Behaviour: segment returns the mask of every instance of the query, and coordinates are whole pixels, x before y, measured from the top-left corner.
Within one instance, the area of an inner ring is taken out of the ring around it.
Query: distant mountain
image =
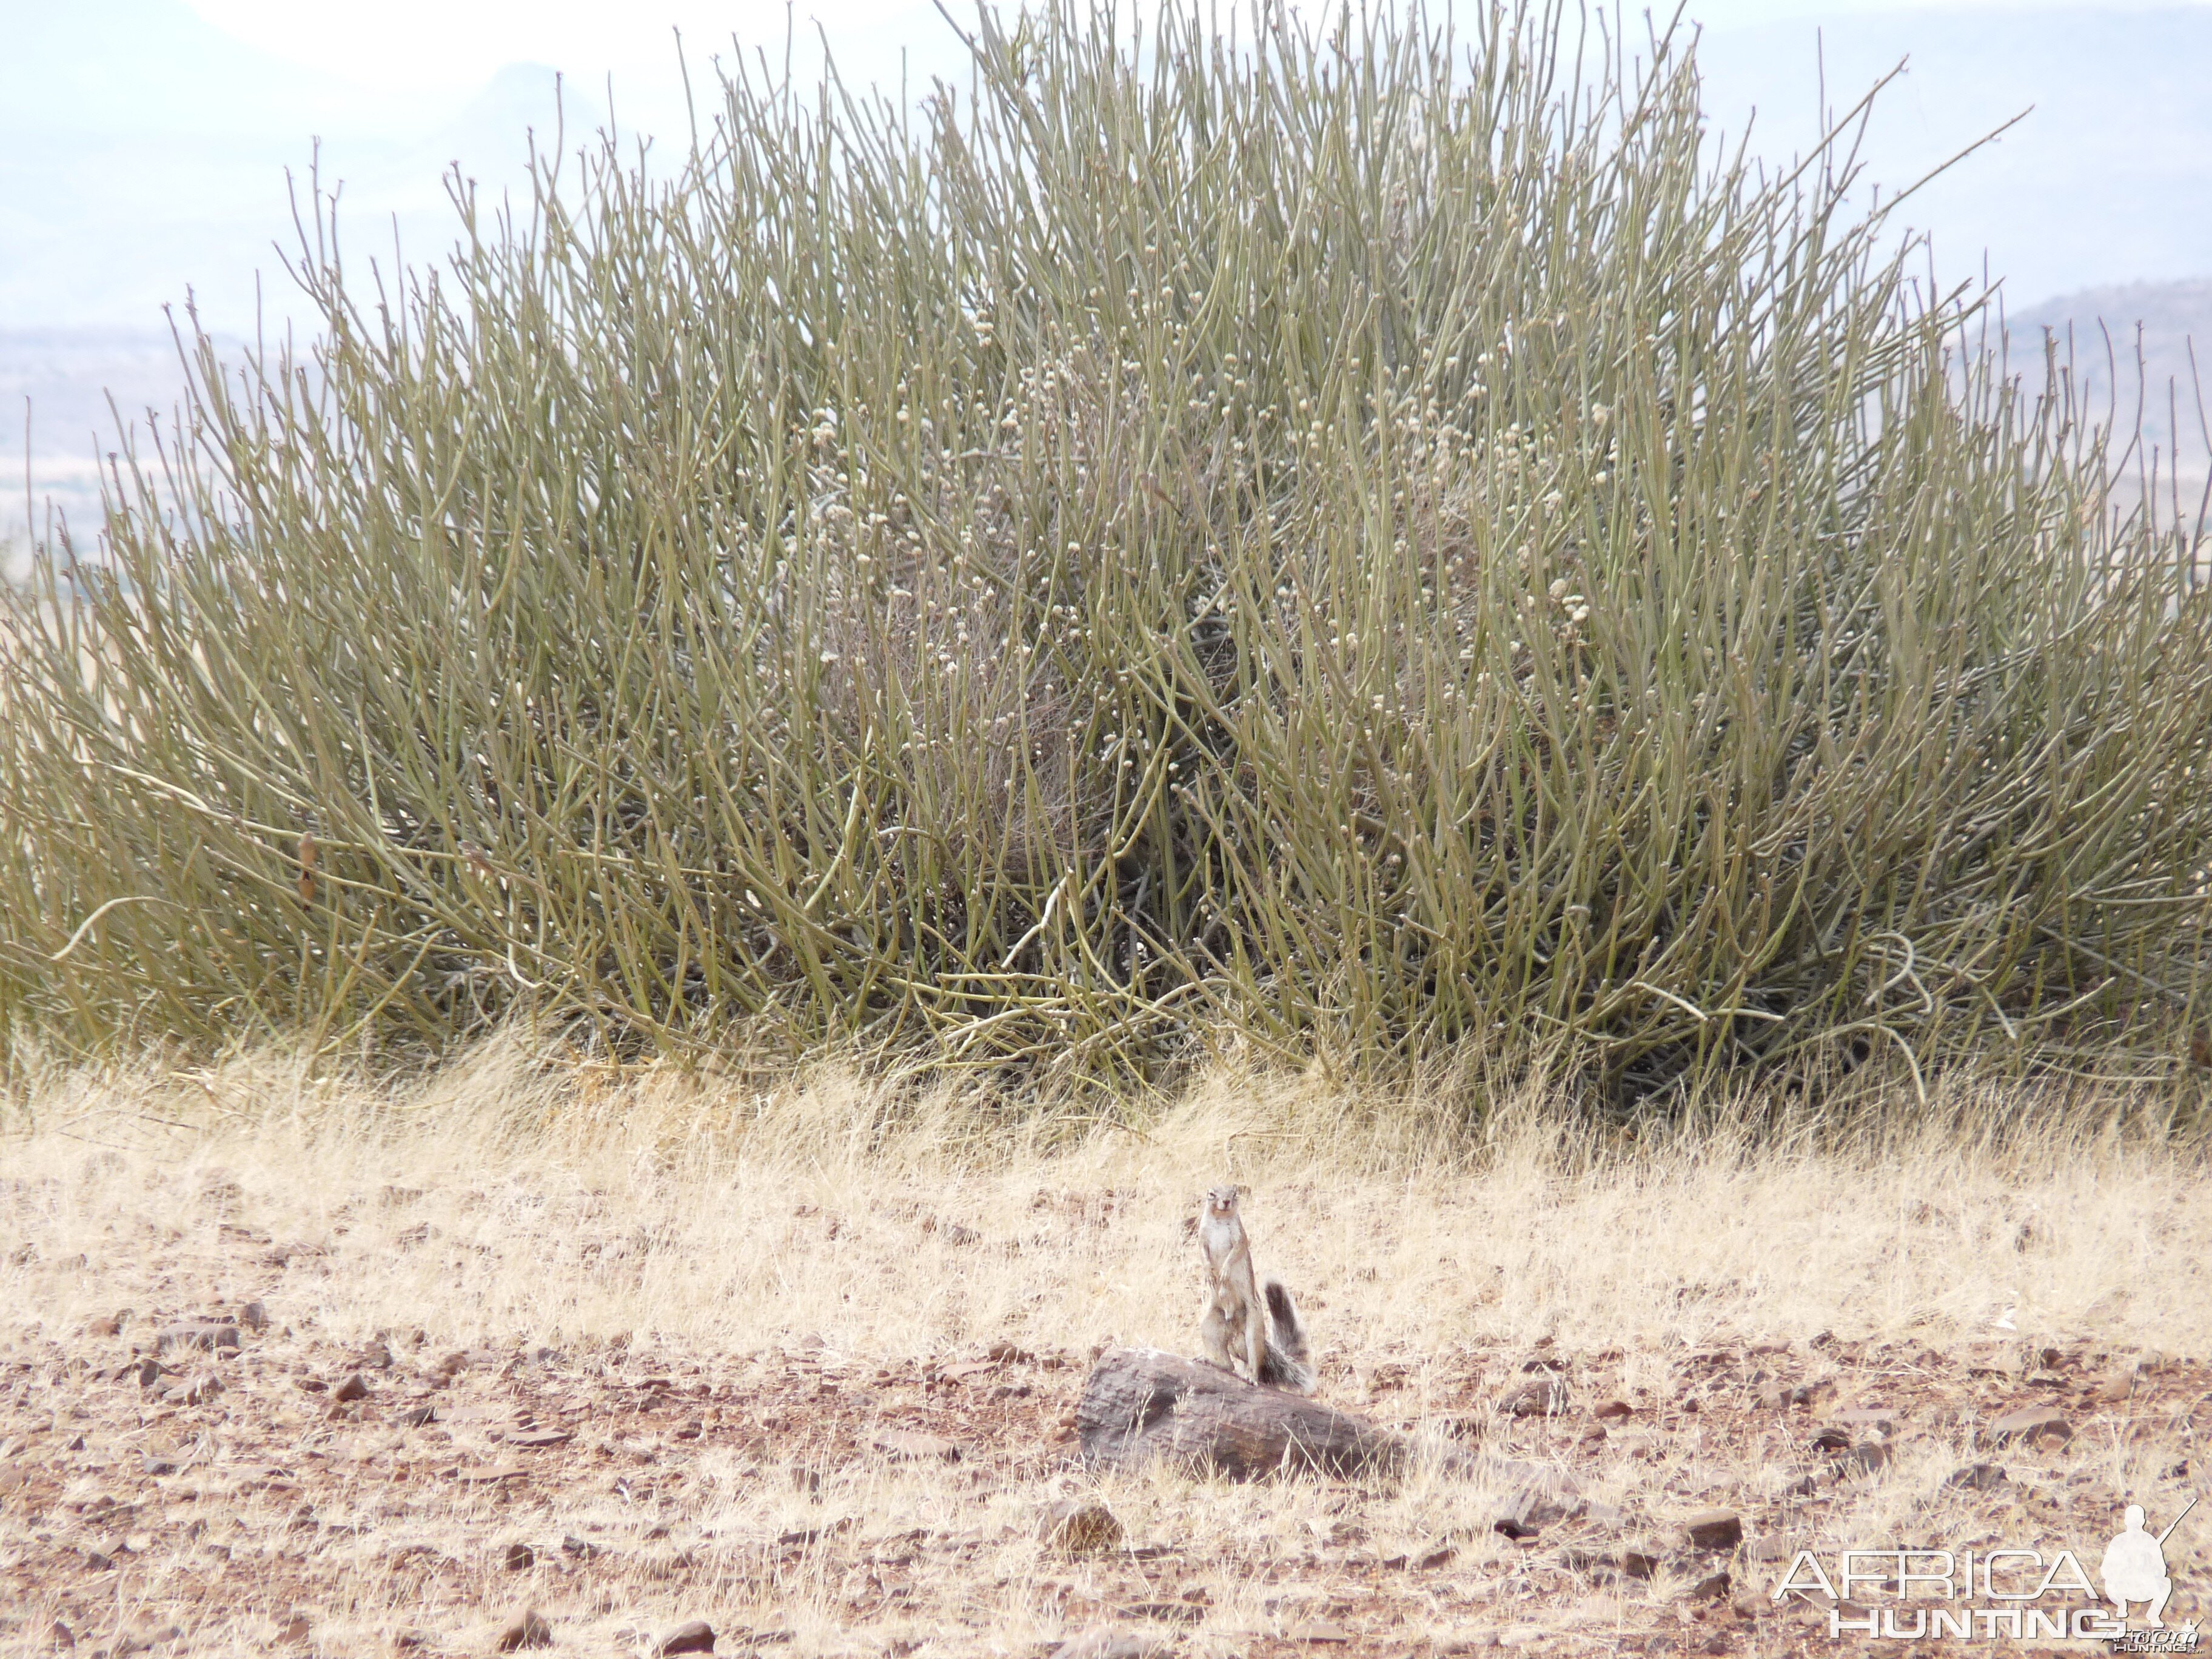
[[[2212,278],[2160,283],[2138,283],[2086,289],[2042,302],[2007,317],[2014,368],[2034,371],[2046,330],[2056,343],[2061,364],[2069,361],[2083,410],[2123,434],[2134,433],[2140,409],[2142,441],[2154,448],[2161,477],[2179,474],[2185,511],[2194,511],[2212,464]]]

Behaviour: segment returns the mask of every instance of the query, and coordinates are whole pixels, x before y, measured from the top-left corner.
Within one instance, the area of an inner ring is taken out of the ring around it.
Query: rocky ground
[[[2158,1146],[2047,1136],[2006,1156],[1947,1132],[1830,1154],[1698,1139],[1602,1164],[1561,1157],[1543,1125],[1469,1164],[1354,1142],[1341,1102],[1219,1087],[1146,1127],[1030,1152],[948,1116],[901,1143],[874,1096],[803,1080],[778,1097],[586,1093],[571,1079],[490,1060],[397,1095],[267,1068],[116,1079],[61,1076],[0,1117],[0,1653],[337,1656],[703,1652],[790,1656],[1133,1655],[1423,1655],[1513,1647],[1538,1654],[1905,1654],[1882,1620],[1937,1605],[1879,1566],[1832,1609],[1796,1565],[1801,1549],[1836,1575],[1839,1549],[2072,1550],[2092,1574],[2132,1502],[2162,1531],[2203,1491],[2212,1397],[2212,1239],[2201,1160]],[[1262,1270],[1296,1286],[1322,1358],[1321,1399],[1406,1436],[1416,1455],[1389,1476],[1232,1482],[1183,1470],[1088,1466],[1073,1425],[1098,1358],[1133,1346],[1194,1352],[1200,1268],[1190,1225],[1202,1186],[1243,1179]],[[2177,1625],[2212,1601],[2212,1504],[2184,1518],[2166,1545]],[[2086,1650],[2031,1635],[1975,1649]],[[2087,1606],[2059,1586],[2039,1607]]]
[[[1093,1477],[1079,1460],[1071,1424],[1091,1355],[995,1349],[889,1364],[812,1340],[737,1357],[633,1346],[441,1350],[408,1329],[349,1346],[286,1315],[287,1249],[240,1229],[235,1245],[266,1263],[267,1294],[234,1307],[154,1301],[66,1334],[13,1345],[0,1369],[0,1637],[15,1651],[476,1654],[535,1644],[604,1654],[683,1650],[703,1620],[717,1653],[1043,1653],[1098,1630],[1190,1654],[1429,1654],[1521,1646],[1534,1651],[1775,1655],[1837,1650],[1821,1598],[1769,1594],[1796,1552],[1879,1544],[2074,1548],[2092,1572],[2130,1498],[2162,1526],[2202,1485],[2212,1373],[2202,1361],[1998,1342],[1960,1351],[1832,1340],[1686,1350],[1641,1366],[1609,1350],[1469,1350],[1329,1376],[1328,1399],[1444,1446],[1503,1451],[1570,1476],[1568,1496],[1534,1504],[1504,1483],[1421,1466],[1392,1481],[1231,1486],[1168,1472]],[[2212,1555],[2184,1528],[2170,1552],[2179,1589],[2168,1623],[2196,1618],[2212,1585]],[[1862,1585],[1867,1607],[1912,1605]]]

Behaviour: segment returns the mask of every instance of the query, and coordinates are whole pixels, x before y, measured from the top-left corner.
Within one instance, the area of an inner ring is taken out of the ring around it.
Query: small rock
[[[509,1571],[521,1571],[529,1569],[536,1564],[536,1553],[527,1543],[514,1541],[507,1546],[501,1558],[504,1567]]]
[[[179,1349],[209,1350],[240,1348],[242,1339],[237,1325],[205,1321],[196,1321],[171,1325],[160,1332],[156,1340],[156,1352],[167,1352]]]
[[[51,1626],[48,1634],[50,1640],[61,1649],[74,1649],[76,1644],[75,1634],[67,1625],[57,1619]]]
[[[590,1561],[605,1554],[604,1547],[571,1534],[562,1537],[560,1547],[562,1553],[581,1561]]]
[[[1498,1410],[1514,1417],[1551,1416],[1565,1410],[1569,1396],[1565,1381],[1553,1375],[1535,1377],[1508,1391],[1498,1401]]]
[[[501,1631],[495,1642],[495,1650],[504,1653],[526,1649],[538,1649],[553,1645],[554,1638],[551,1627],[538,1611],[528,1610]]]
[[[1701,1578],[1685,1593],[1685,1599],[1693,1601],[1719,1600],[1727,1597],[1732,1584],[1730,1575],[1725,1571],[1718,1571]]]
[[[366,1399],[369,1393],[369,1386],[366,1379],[359,1371],[348,1375],[331,1392],[331,1399],[337,1403],[350,1403]]]
[[[1890,1449],[1886,1443],[1877,1441],[1865,1441],[1852,1448],[1848,1461],[1850,1465],[1861,1471],[1871,1474],[1878,1472],[1887,1465],[1890,1458]]]
[[[1634,1408],[1629,1402],[1617,1398],[1611,1398],[1600,1402],[1593,1410],[1593,1416],[1601,1422],[1626,1419],[1633,1414]]]
[[[393,1419],[396,1425],[404,1428],[416,1428],[428,1425],[436,1420],[434,1407],[425,1403],[402,1412]]]
[[[1954,1471],[1942,1483],[1944,1489],[1986,1492],[2007,1482],[2008,1477],[2002,1467],[1984,1462],[1971,1465]]]
[[[142,1473],[149,1477],[159,1477],[174,1474],[179,1467],[173,1459],[156,1454],[147,1454],[142,1457]]]
[[[1054,1650],[1049,1659],[1150,1659],[1170,1651],[1170,1644],[1159,1638],[1101,1626],[1082,1632]]]
[[[210,1375],[176,1380],[161,1390],[161,1399],[173,1405],[189,1406],[203,1404],[222,1392],[223,1385],[220,1378]]]
[[[238,1312],[238,1322],[240,1326],[258,1333],[265,1330],[270,1322],[264,1303],[257,1300],[247,1304]]]
[[[1094,1501],[1068,1500],[1050,1504],[1042,1512],[1038,1529],[1039,1540],[1048,1547],[1069,1554],[1093,1553],[1118,1547],[1125,1536],[1122,1524],[1104,1504]]]
[[[1811,1437],[1810,1443],[1814,1449],[1839,1455],[1848,1452],[1853,1442],[1848,1431],[1838,1425],[1828,1425],[1817,1430]]]
[[[117,1565],[112,1555],[95,1547],[84,1547],[80,1550],[81,1558],[88,1570],[95,1573],[112,1571]]]
[[[1649,1544],[1626,1545],[1618,1552],[1614,1563],[1621,1572],[1631,1577],[1648,1580],[1655,1575],[1661,1563],[1662,1553],[1658,1546]]]
[[[1735,1511],[1725,1510],[1711,1510],[1691,1514],[1683,1522],[1684,1529],[1692,1547],[1705,1550],[1716,1551],[1734,1549],[1742,1540],[1741,1519]]]
[[[96,1337],[113,1337],[119,1334],[123,1322],[119,1316],[111,1315],[94,1317],[87,1325],[87,1334]]]
[[[159,1363],[152,1358],[148,1358],[126,1369],[125,1375],[134,1376],[142,1389],[152,1387],[166,1373]]]
[[[2135,1378],[2132,1373],[2116,1373],[2101,1381],[2094,1390],[2094,1398],[2100,1404],[2114,1405],[2124,1403],[2131,1398],[2135,1389]]]
[[[2047,1405],[2022,1407],[1995,1419],[1989,1426],[1993,1443],[2002,1445],[2018,1439],[2032,1445],[2039,1443],[2063,1443],[2071,1438],[2072,1425],[2057,1408]]]
[[[1756,1562],[1767,1563],[1790,1559],[1803,1547],[1804,1535],[1801,1534],[1770,1534],[1757,1539],[1747,1550],[1748,1558]]]
[[[692,1653],[711,1653],[714,1651],[715,1634],[709,1624],[703,1620],[691,1620],[678,1627],[661,1638],[656,1646],[656,1653],[662,1656]]]

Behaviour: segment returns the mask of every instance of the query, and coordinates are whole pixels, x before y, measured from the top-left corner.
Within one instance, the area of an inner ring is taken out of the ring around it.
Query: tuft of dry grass
[[[59,1073],[15,1099],[8,1158],[19,1244],[31,1247],[7,1299],[54,1330],[103,1310],[130,1268],[118,1215],[212,1248],[236,1216],[318,1249],[301,1289],[317,1321],[347,1340],[404,1323],[441,1342],[659,1340],[729,1352],[817,1334],[843,1350],[908,1358],[996,1340],[1047,1348],[1130,1342],[1188,1347],[1200,1280],[1187,1223],[1206,1183],[1243,1181],[1263,1264],[1300,1291],[1339,1366],[1479,1343],[1556,1341],[1667,1349],[1723,1339],[1986,1335],[2005,1315],[2021,1341],[2080,1337],[2180,1352],[2212,1344],[2212,1218],[2196,1200],[2203,1164],[2194,1147],[2166,1146],[2112,1101],[2066,1110],[1968,1085],[1852,1133],[1798,1132],[1743,1108],[1607,1139],[1522,1098],[1470,1133],[1414,1101],[1372,1102],[1333,1084],[1216,1071],[1136,1122],[1000,1117],[992,1097],[946,1086],[913,1095],[830,1067],[750,1088],[675,1072],[548,1066],[503,1039],[417,1082],[387,1088],[249,1058],[206,1070]],[[219,1299],[243,1285],[218,1273],[203,1288]]]
[[[2087,1540],[2127,1499],[2171,1515],[2187,1484],[2212,1333],[2201,1153],[2010,1100],[1947,1103],[1978,1138],[1915,1115],[1820,1139],[1739,1110],[1636,1143],[1600,1141],[1532,1097],[1473,1139],[1315,1080],[1213,1073],[1132,1126],[1023,1121],[994,1137],[986,1097],[900,1093],[832,1070],[755,1085],[550,1065],[498,1042],[424,1079],[385,1087],[248,1058],[207,1072],[51,1073],[9,1103],[0,1213],[0,1582],[15,1591],[0,1646],[40,1648],[57,1620],[88,1641],[175,1631],[179,1651],[482,1652],[526,1605],[544,1610],[562,1644],[636,1652],[685,1618],[795,1654],[1029,1652],[1100,1623],[1167,1631],[1190,1654],[1258,1653],[1334,1632],[1329,1650],[1374,1655],[1498,1642],[1574,1653],[1667,1640],[1717,1653],[1811,1651],[1825,1629],[1763,1599],[1775,1540],[1873,1545],[1909,1537]],[[1186,1223],[1205,1184],[1243,1180],[1261,1266],[1297,1289],[1323,1355],[1323,1397],[1437,1444],[1467,1441],[1567,1471],[1613,1521],[1568,1516],[1517,1542],[1492,1529],[1505,1490],[1424,1463],[1399,1482],[1227,1485],[1177,1471],[1098,1477],[1080,1467],[1062,1427],[1091,1357],[1115,1342],[1194,1350],[1200,1264]],[[258,1301],[271,1322],[234,1358],[162,1356],[173,1378],[119,1377],[175,1319],[232,1316]],[[1841,1474],[1808,1440],[1841,1407],[1894,1406],[1900,1426],[1878,1476]],[[1665,1541],[1686,1510],[1716,1503],[1747,1517],[1732,1597],[1683,1599],[1717,1563]],[[1120,1552],[1065,1559],[1037,1540],[1040,1507],[1071,1496],[1105,1501],[1127,1529]],[[2065,1448],[1993,1449],[1988,1422],[2021,1397],[2064,1401],[2078,1428]],[[1548,1420],[1501,1412],[1531,1364],[1557,1366],[1570,1407]],[[1953,1468],[1996,1458],[2010,1478],[1992,1493],[1946,1490]],[[1650,1579],[1613,1571],[1622,1535],[1661,1539]],[[958,1461],[911,1455],[915,1434],[953,1442]],[[1775,1384],[1805,1387],[1810,1406],[1770,1408]],[[331,1404],[357,1371],[368,1397]],[[220,1394],[161,1393],[207,1376]]]

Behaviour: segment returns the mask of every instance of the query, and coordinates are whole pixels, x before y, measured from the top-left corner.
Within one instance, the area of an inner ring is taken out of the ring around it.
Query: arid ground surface
[[[1321,1097],[1210,1084],[1139,1134],[1103,1130],[976,1155],[973,1117],[886,1111],[834,1080],[744,1099],[546,1078],[494,1055],[399,1097],[302,1084],[265,1068],[149,1079],[58,1078],[14,1108],[0,1151],[0,1649],[18,1653],[485,1654],[525,1633],[559,1651],[635,1654],[702,1620],[721,1654],[1042,1654],[1103,1629],[1185,1655],[1907,1652],[1913,1644],[1830,1635],[1825,1607],[1769,1593],[1797,1551],[1887,1547],[2073,1548],[2092,1574],[2130,1501],[2162,1529],[2205,1485],[2212,1407],[2212,1231],[2202,1160],[2111,1137],[1979,1151],[1952,1134],[1841,1150],[1747,1152],[1724,1135],[1579,1160],[1532,1130],[1457,1164],[1389,1144]],[[1297,1288],[1322,1355],[1322,1399],[1407,1432],[1428,1454],[1392,1480],[1226,1482],[1172,1469],[1103,1475],[1082,1466],[1069,1422],[1093,1357],[1116,1344],[1195,1352],[1200,1261],[1184,1225],[1205,1184],[1242,1178],[1261,1267]],[[2212,1504],[2167,1542],[2176,1626],[2212,1604]],[[1073,1553],[1040,1534],[1041,1516],[1072,1500],[1110,1510],[1119,1541]],[[1555,1470],[1565,1498],[1532,1509],[1492,1458]],[[1865,1583],[1852,1599],[1875,1611],[1933,1606]]]

